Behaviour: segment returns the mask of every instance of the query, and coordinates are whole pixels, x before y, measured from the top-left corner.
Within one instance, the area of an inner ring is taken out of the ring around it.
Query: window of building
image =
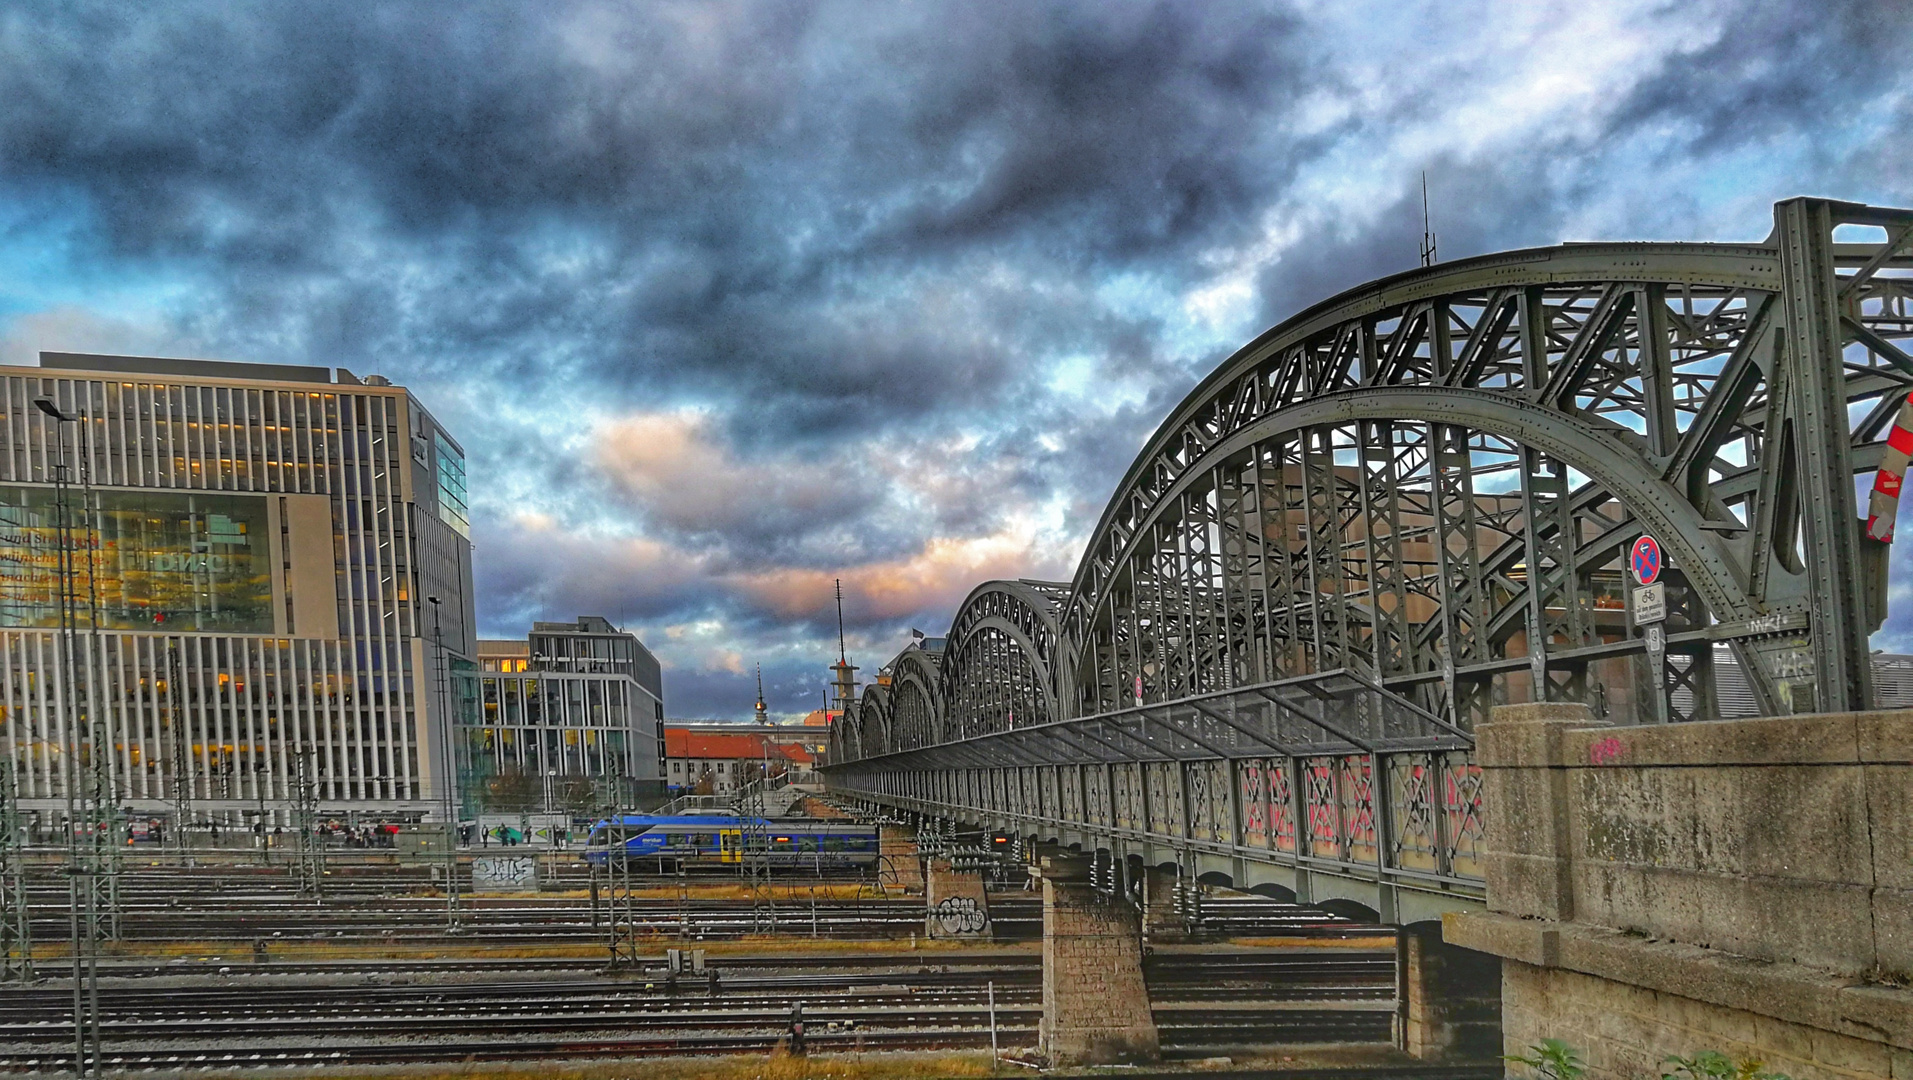
[[[463,454],[446,439],[442,433],[434,432],[437,462],[436,473],[438,493],[438,509],[441,520],[469,539],[470,533],[465,460]]]
[[[271,633],[275,627],[264,497],[145,490],[127,491],[95,490],[97,532],[88,529],[78,505],[81,495],[73,494],[73,547],[82,553],[90,543],[98,543],[94,559],[77,558],[77,593],[87,597],[89,563],[98,574],[95,586],[102,628]],[[50,489],[0,485],[0,562],[11,569],[0,577],[0,626],[58,626],[60,610],[60,518]],[[89,617],[83,602],[79,618]]]

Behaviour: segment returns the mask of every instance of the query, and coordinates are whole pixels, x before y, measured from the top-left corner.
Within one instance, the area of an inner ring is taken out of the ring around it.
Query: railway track
[[[1040,959],[1025,952],[923,961],[897,957],[765,957],[720,961],[714,976],[670,979],[662,969],[582,978],[567,970],[546,978],[458,979],[470,973],[423,965],[377,973],[333,966],[325,984],[158,985],[112,971],[99,991],[108,1068],[128,1070],[475,1060],[567,1059],[638,1054],[760,1052],[775,1046],[796,1003],[801,1001],[813,1049],[942,1049],[987,1046],[992,998],[1000,1046],[1033,1044],[1041,997]],[[1386,1039],[1394,1006],[1392,956],[1236,950],[1152,954],[1145,969],[1164,1042],[1173,1052],[1256,1043]],[[71,1017],[56,986],[0,992],[0,1071],[54,1071],[70,1063]],[[1207,985],[1228,990],[1228,1000],[1212,1000],[1190,990]]]
[[[700,1034],[517,1041],[509,1044],[486,1041],[429,1045],[382,1043],[347,1045],[305,1045],[249,1049],[209,1049],[109,1051],[101,1055],[101,1068],[117,1072],[168,1070],[232,1070],[385,1064],[620,1059],[644,1056],[758,1054],[773,1051],[785,1038],[780,1031],[742,1034]],[[808,1047],[817,1052],[883,1052],[978,1049],[991,1045],[990,1031],[969,1028],[940,1031],[822,1032],[807,1035]],[[0,1057],[0,1070],[53,1074],[72,1068],[71,1052],[28,1054]],[[1000,1026],[996,1037],[1008,1049],[1035,1045],[1036,1028]]]
[[[156,881],[132,874],[121,889],[124,935],[130,941],[250,941],[259,939],[478,940],[500,945],[582,943],[602,938],[604,913],[585,895],[553,892],[504,896],[467,895],[461,899],[459,935],[448,933],[444,898],[413,888],[371,884],[352,892],[334,890],[322,901],[300,896],[288,882],[250,873],[232,878],[175,871]],[[640,897],[629,904],[638,934],[721,941],[766,932],[834,939],[896,939],[923,932],[924,908],[921,898],[816,899],[773,892],[768,905],[756,909],[742,899]],[[1317,910],[1252,897],[1208,900],[1204,908],[1204,932],[1211,937],[1273,936],[1346,938],[1391,936],[1391,930],[1345,922]],[[1040,935],[1041,901],[1025,892],[993,894],[992,918],[998,938],[1031,941]],[[41,881],[28,891],[35,941],[63,941],[68,929],[65,885]]]

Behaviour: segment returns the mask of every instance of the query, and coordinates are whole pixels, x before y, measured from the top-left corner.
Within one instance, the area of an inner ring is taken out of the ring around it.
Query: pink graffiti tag
[[[1619,738],[1610,736],[1591,744],[1589,752],[1591,764],[1602,765],[1616,761],[1624,755],[1626,748]]]

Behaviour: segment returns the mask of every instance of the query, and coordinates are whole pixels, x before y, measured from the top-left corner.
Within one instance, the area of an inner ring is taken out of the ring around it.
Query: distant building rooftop
[[[666,756],[682,758],[755,759],[766,756],[766,740],[754,734],[708,734],[666,727]]]
[[[52,369],[180,376],[197,376],[226,379],[232,378],[298,382],[329,383],[335,382],[333,369],[327,367],[177,358],[169,358],[42,351],[39,355],[40,367]],[[362,381],[341,367],[338,382],[359,385]],[[374,384],[386,384],[386,380],[373,376]]]
[[[493,639],[478,639],[477,644],[477,652],[480,657],[530,657],[529,641],[520,639],[505,640]]]
[[[606,618],[595,616],[582,616],[571,622],[539,621],[533,622],[532,629],[533,633],[561,633],[616,634],[623,633]]]
[[[751,733],[728,734],[669,727],[665,730],[666,755],[674,758],[756,760],[780,757],[802,764],[813,764],[816,756],[802,744],[778,743],[760,733],[767,730],[759,728]]]

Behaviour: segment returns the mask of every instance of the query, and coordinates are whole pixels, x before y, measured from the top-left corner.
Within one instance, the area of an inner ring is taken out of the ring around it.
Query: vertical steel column
[[[1343,605],[1345,589],[1341,530],[1338,519],[1338,490],[1334,462],[1334,428],[1326,427],[1305,430],[1300,440],[1305,487],[1308,567],[1310,576],[1311,627],[1314,650],[1311,670],[1326,670],[1345,665],[1347,621]]]
[[[1482,685],[1457,678],[1456,667],[1483,659],[1483,578],[1479,560],[1479,532],[1474,495],[1472,450],[1469,430],[1453,425],[1430,423],[1428,433],[1433,515],[1436,527],[1434,546],[1442,581],[1441,614],[1447,652],[1442,665],[1454,722],[1468,728],[1485,712],[1488,698]]]
[[[1815,706],[1824,713],[1870,709],[1873,700],[1865,601],[1843,367],[1843,346],[1832,238],[1835,221],[1832,204],[1824,200],[1797,198],[1775,205],[1775,235],[1780,251],[1782,286],[1781,351],[1776,365],[1793,388],[1787,417],[1769,416],[1769,452],[1785,444],[1773,439],[1776,424],[1792,425],[1809,589],[1814,608],[1810,630],[1815,666]]]
[[[457,723],[449,704],[447,664],[442,634],[441,599],[434,594],[425,599],[431,604],[433,617],[434,691],[438,708],[438,739],[441,762],[439,782],[442,786],[441,807],[445,817],[442,827],[444,834],[445,858],[446,922],[448,934],[461,933],[460,893],[458,853],[459,827],[462,815],[457,780]]]
[[[633,893],[631,859],[625,856],[623,847],[626,837],[621,828],[614,826],[607,829],[607,843],[605,869],[606,883],[606,909],[609,961],[611,967],[636,966],[638,945],[635,921],[635,899]],[[680,915],[682,920],[684,909],[681,902]]]
[[[299,747],[294,762],[294,826],[297,836],[295,848],[294,871],[298,892],[318,902],[323,902],[324,856],[322,842],[315,832],[318,820],[318,794],[310,748]]]
[[[25,888],[25,847],[18,810],[18,788],[11,754],[0,762],[0,982],[30,983],[35,979],[31,951],[31,923]]]
[[[1401,473],[1395,425],[1386,421],[1359,423],[1358,463],[1369,598],[1373,655],[1376,670],[1385,677],[1409,670],[1409,645],[1400,502]]]

